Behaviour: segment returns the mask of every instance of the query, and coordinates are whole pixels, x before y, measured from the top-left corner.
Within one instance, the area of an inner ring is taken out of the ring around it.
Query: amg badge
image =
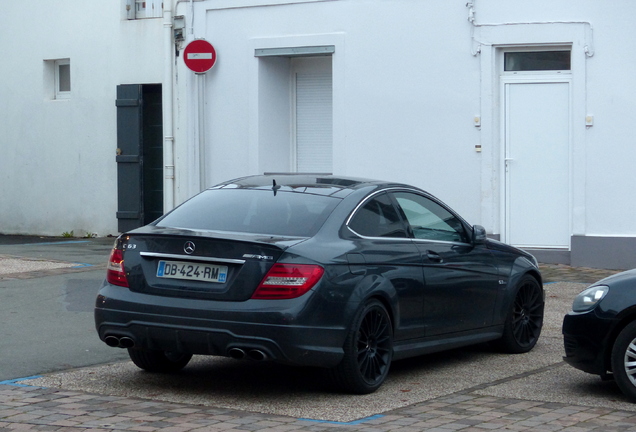
[[[249,258],[263,260],[273,260],[273,256],[267,256],[252,254],[245,254],[244,253],[243,258]]]

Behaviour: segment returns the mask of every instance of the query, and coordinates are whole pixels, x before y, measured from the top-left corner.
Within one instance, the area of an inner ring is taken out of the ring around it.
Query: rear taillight
[[[252,299],[291,299],[301,296],[311,289],[322,277],[324,270],[321,266],[315,265],[289,264],[275,264],[266,275],[252,296]]]
[[[129,287],[126,275],[124,269],[123,251],[117,248],[113,248],[108,262],[106,279],[108,283],[115,285],[126,287]]]

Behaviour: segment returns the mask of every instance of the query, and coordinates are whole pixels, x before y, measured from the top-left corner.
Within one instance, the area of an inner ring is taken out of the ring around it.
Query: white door
[[[292,68],[294,88],[294,147],[293,164],[297,172],[332,173],[332,136],[333,126],[332,79],[331,56],[319,57],[297,58],[292,60]]]
[[[502,90],[504,115],[503,122],[504,150],[503,161],[504,183],[504,241],[515,246],[535,248],[549,248],[570,249],[570,161],[570,80],[517,80],[504,77]]]

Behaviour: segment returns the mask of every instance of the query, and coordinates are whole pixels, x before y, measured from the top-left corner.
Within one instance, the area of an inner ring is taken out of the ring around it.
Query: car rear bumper
[[[345,327],[303,324],[303,315],[300,301],[258,300],[236,303],[162,297],[132,292],[127,289],[106,284],[100,291],[94,313],[96,326],[100,339],[115,347],[115,341],[121,341],[121,347],[131,347],[172,352],[251,358],[257,360],[271,360],[283,363],[309,366],[332,367],[342,361]],[[246,315],[250,317],[249,323],[245,319]]]
[[[585,372],[605,376],[610,368],[610,356],[608,339],[613,324],[613,320],[599,318],[592,310],[591,312],[578,314],[574,313],[570,313],[564,317],[562,329],[564,340],[565,355],[563,358],[565,362],[574,367]]]

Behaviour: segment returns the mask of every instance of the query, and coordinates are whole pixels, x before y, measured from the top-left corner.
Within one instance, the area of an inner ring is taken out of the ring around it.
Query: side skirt
[[[497,326],[477,331],[443,335],[438,336],[434,338],[410,339],[405,341],[395,341],[393,360],[397,360],[422,355],[453,349],[465,346],[473,345],[499,339],[503,333],[503,326]]]

